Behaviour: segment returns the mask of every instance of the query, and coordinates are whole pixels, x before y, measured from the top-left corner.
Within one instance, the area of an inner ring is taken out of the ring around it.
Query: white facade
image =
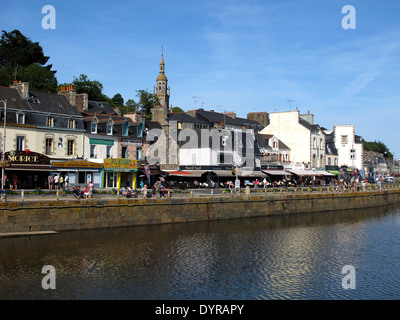
[[[298,110],[295,111],[281,112],[270,113],[270,124],[261,131],[262,134],[271,134],[275,136],[290,148],[290,154],[291,162],[298,164],[304,164],[306,168],[310,168],[325,167],[325,137],[324,135],[317,125],[309,122],[312,117],[302,120]]]
[[[119,147],[118,137],[108,136],[99,136],[90,134],[86,134],[85,139],[84,158],[89,160],[91,162],[103,163],[103,159],[110,158],[119,158],[118,153],[118,145]]]
[[[352,125],[338,125],[334,127],[334,141],[336,148],[338,152],[338,166],[345,166],[362,170],[363,168],[363,146],[362,141],[357,141],[355,133],[355,127]]]

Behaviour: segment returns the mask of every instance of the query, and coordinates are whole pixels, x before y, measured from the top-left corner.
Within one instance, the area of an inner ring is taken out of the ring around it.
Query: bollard
[[[213,193],[214,195],[213,189],[211,189],[211,198],[213,198]]]
[[[56,200],[59,201],[59,190],[57,187],[56,194]]]
[[[193,198],[193,189],[191,189],[190,192],[190,198]]]
[[[24,189],[22,189],[21,192],[21,201],[24,202]]]
[[[117,192],[117,200],[121,199],[120,198],[120,190],[118,187]]]

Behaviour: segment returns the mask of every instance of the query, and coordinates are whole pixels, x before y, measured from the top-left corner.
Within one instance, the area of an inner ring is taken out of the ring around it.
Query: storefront
[[[90,162],[85,160],[77,159],[64,162],[53,162],[52,165],[53,174],[57,174],[59,176],[64,176],[68,175],[69,179],[69,185],[72,189],[74,185],[83,187],[89,184],[90,180],[93,183],[95,188],[102,188],[103,163],[98,163]]]
[[[104,159],[104,188],[122,188],[128,186],[132,188],[136,188],[136,184],[138,168],[137,165],[137,160],[131,160],[123,158],[118,158],[114,159]]]
[[[4,180],[4,185],[6,189],[43,189],[47,188],[47,178],[51,170],[50,163],[50,158],[45,155],[34,152],[32,152],[28,149],[24,151],[12,151],[5,153],[5,161],[1,164],[5,167]]]

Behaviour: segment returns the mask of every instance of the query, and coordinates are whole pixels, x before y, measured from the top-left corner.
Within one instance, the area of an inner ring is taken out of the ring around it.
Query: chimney
[[[81,94],[77,94],[76,97],[76,105],[77,109],[81,112],[87,112],[88,110],[88,95],[87,93],[83,93]]]
[[[29,87],[29,83],[28,82],[24,82],[18,81],[20,82],[14,81],[13,85],[9,86],[12,88],[13,88],[17,89],[20,95],[23,100],[27,100],[28,98]]]
[[[64,86],[61,87],[61,90],[58,94],[66,97],[69,102],[72,106],[76,106],[76,91],[74,90],[72,85],[70,85],[66,87]]]
[[[260,122],[262,125],[267,126],[268,126],[270,122],[269,120],[269,116],[268,112],[252,112],[247,114],[247,119]]]

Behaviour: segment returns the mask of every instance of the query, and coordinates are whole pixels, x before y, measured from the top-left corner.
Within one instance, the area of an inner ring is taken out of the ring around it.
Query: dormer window
[[[91,123],[91,133],[93,134],[97,134],[98,121],[97,120],[93,120]]]
[[[68,119],[68,128],[70,129],[74,129],[76,128],[76,124],[74,119]]]
[[[113,135],[113,123],[111,119],[107,124],[107,135]]]
[[[129,122],[127,121],[123,124],[122,131],[122,135],[124,136],[128,136],[129,130]]]
[[[137,137],[141,137],[139,138],[143,137],[143,124],[141,121],[137,127]]]
[[[16,116],[16,120],[17,124],[25,124],[25,114],[21,113],[17,113]]]
[[[54,118],[52,117],[46,117],[46,126],[49,127],[54,127]]]

